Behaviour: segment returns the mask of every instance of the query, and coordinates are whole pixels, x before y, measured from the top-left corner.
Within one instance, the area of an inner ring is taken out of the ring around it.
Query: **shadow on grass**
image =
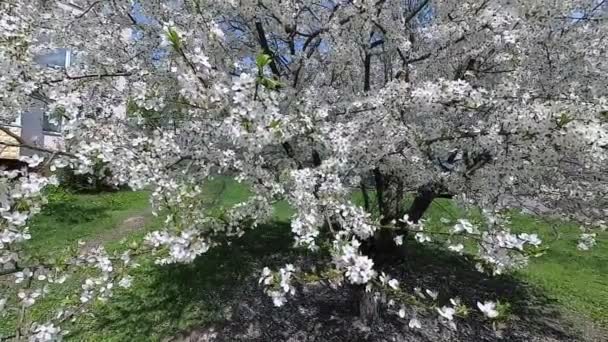
[[[109,211],[114,209],[109,205],[93,205],[75,200],[69,200],[71,201],[55,202],[49,203],[44,209],[43,214],[53,217],[56,222],[70,224],[80,224],[104,218],[109,217]]]
[[[301,341],[382,341],[391,339],[410,341],[492,341],[497,339],[489,323],[476,309],[476,301],[497,300],[510,303],[512,316],[502,340],[525,341],[552,339],[571,341],[577,340],[566,329],[553,302],[531,287],[511,277],[489,277],[476,271],[473,262],[463,257],[430,246],[420,245],[408,240],[404,260],[386,270],[411,290],[415,287],[440,291],[439,306],[449,303],[449,298],[458,297],[468,306],[472,308],[470,316],[458,322],[459,329],[455,332],[438,324],[436,314],[426,315],[424,323],[436,328],[417,331],[405,328],[408,324],[394,315],[384,315],[382,322],[365,331],[352,328],[356,315],[351,309],[353,296],[348,288],[333,289],[317,286],[292,299],[283,308],[275,308],[267,297],[261,293],[252,279],[252,274],[258,274],[263,266],[278,266],[297,258],[292,250],[289,228],[285,222],[258,227],[234,242],[232,246],[214,249],[190,265],[161,267],[143,265],[137,283],[128,293],[120,294],[106,306],[96,309],[94,318],[84,319],[82,330],[74,329],[72,335],[76,340],[139,341],[159,340],[179,334],[195,341],[211,327],[217,327],[218,341],[252,340],[257,341],[284,341],[289,336],[303,336]]]
[[[263,266],[279,266],[290,256],[291,239],[289,227],[284,222],[260,226],[233,242],[231,246],[212,249],[190,265],[171,265],[164,267],[152,265],[143,265],[137,273],[134,287],[127,292],[120,294],[106,305],[95,309],[95,318],[84,319],[85,328],[73,330],[73,338],[78,340],[131,341],[157,340],[191,327],[221,322],[225,319],[226,309],[233,300],[239,300],[239,286],[254,273],[259,273]]]
[[[508,341],[525,340],[517,337],[519,332],[529,336],[538,336],[555,338],[559,340],[573,341],[577,339],[571,334],[571,327],[566,326],[557,305],[557,301],[546,296],[539,288],[526,283],[514,276],[508,275],[491,276],[477,271],[475,267],[476,261],[466,256],[462,256],[431,245],[421,245],[408,239],[405,249],[405,255],[402,263],[391,267],[389,272],[402,279],[404,284],[412,290],[415,286],[424,289],[430,289],[439,292],[438,303],[449,305],[450,298],[459,298],[469,307],[473,309],[469,318],[463,322],[467,327],[461,330],[465,335],[460,338],[471,338],[484,335],[484,330],[488,330],[489,325],[477,308],[476,303],[491,300],[509,304],[511,332],[507,332]]]

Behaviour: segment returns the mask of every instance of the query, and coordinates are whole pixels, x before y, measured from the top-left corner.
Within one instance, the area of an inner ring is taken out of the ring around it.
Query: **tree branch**
[[[14,139],[20,144],[26,144],[26,143],[21,136],[11,131],[10,128],[6,127],[1,127],[0,125],[0,130]],[[2,144],[4,144],[3,142]]]
[[[405,24],[409,23],[427,4],[430,1],[428,0],[424,0],[406,17],[405,22]]]
[[[83,17],[89,12],[98,4],[102,2],[103,1],[96,1],[93,3],[86,9],[80,14],[77,17],[76,15],[76,19],[79,19]]]
[[[256,26],[256,30],[258,34],[258,39],[264,53],[272,57],[269,65],[273,73],[276,77],[280,78],[281,74],[275,62],[275,58],[274,54],[271,50],[268,43],[267,37],[266,37],[263,25],[261,21],[256,21],[255,26]]]
[[[39,146],[37,146],[27,143],[23,138],[16,134],[12,132],[6,127],[0,127],[0,130],[16,140],[17,140],[17,143],[4,142],[0,142],[0,145],[8,146],[9,147],[13,147],[26,148],[32,150],[46,153],[60,155],[73,158],[76,158],[76,155],[72,154],[72,153],[54,150]]]
[[[132,75],[132,73],[128,72],[120,72],[120,71],[115,73],[99,74],[91,74],[75,76],[70,76],[70,75],[66,73],[66,77],[61,79],[57,79],[44,82],[46,84],[52,84],[61,82],[67,80],[78,80],[94,78],[118,77],[125,76],[127,77]]]

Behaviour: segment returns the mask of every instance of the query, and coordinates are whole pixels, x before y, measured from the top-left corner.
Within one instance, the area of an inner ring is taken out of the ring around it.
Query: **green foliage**
[[[258,69],[262,69],[266,66],[272,61],[272,57],[270,55],[261,53],[257,56],[256,57],[256,64],[258,68]]]
[[[564,127],[569,123],[575,120],[574,119],[574,118],[570,116],[566,113],[562,113],[556,120],[556,123],[558,127],[560,129]]]
[[[112,176],[111,172],[103,161],[98,161],[93,167],[93,172],[86,174],[77,174],[71,169],[65,168],[57,172],[57,176],[60,184],[65,189],[72,192],[89,193],[115,191],[119,189],[109,181]]]
[[[256,65],[258,69],[258,73],[257,82],[266,88],[271,90],[275,90],[281,87],[281,83],[277,79],[273,78],[266,77],[264,74],[264,68],[272,62],[272,56],[263,53],[256,56]]]
[[[132,192],[122,191],[110,193],[92,194],[78,194],[69,191],[62,187],[50,187],[44,190],[49,202],[40,214],[36,215],[29,224],[32,240],[22,245],[31,257],[33,264],[37,260],[44,260],[51,264],[58,264],[65,263],[74,250],[79,249],[78,240],[104,242],[117,236],[116,230],[127,217],[144,212],[148,206],[148,192]],[[82,279],[87,276],[86,272],[82,272],[71,275],[63,285],[54,285],[51,293],[33,307],[32,319],[44,322],[52,316],[56,315],[56,310],[59,304],[64,302],[79,301],[70,295],[78,294]],[[14,331],[15,313],[10,313],[0,318],[0,336],[11,335]],[[12,280],[11,276],[0,277],[0,292],[3,298],[16,299],[16,294],[13,290],[3,287],[5,280]],[[109,250],[117,247],[110,243]],[[143,232],[131,233],[140,236]]]
[[[281,85],[280,82],[274,79],[265,77],[260,77],[258,80],[260,84],[264,86],[266,88],[271,90],[275,90],[279,88],[280,88]]]
[[[502,301],[497,301],[496,305],[496,309],[499,313],[498,319],[501,319],[510,317],[512,313],[512,307],[510,303]]]
[[[167,39],[170,43],[173,48],[173,49],[177,51],[181,49],[182,44],[181,42],[181,38],[179,34],[174,27],[169,27],[165,33]]]

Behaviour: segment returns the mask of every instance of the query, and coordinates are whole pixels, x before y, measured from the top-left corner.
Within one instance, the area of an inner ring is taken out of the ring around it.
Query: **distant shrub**
[[[112,175],[111,172],[104,163],[98,162],[94,167],[94,172],[89,174],[78,174],[70,169],[64,169],[58,175],[61,186],[68,190],[81,193],[92,193],[116,191],[121,188],[116,186],[111,182]]]

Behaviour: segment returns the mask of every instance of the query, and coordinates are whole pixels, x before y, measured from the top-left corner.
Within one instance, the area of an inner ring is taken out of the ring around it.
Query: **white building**
[[[37,100],[33,100],[31,106],[18,117],[13,123],[1,125],[13,133],[19,136],[30,145],[34,146],[38,146],[50,149],[56,149],[62,142],[61,135],[59,134],[60,126],[51,122],[46,114],[46,105],[41,101]],[[0,163],[7,163],[18,160],[20,156],[29,155],[36,153],[41,153],[26,148],[9,146],[3,146],[1,142],[5,142],[9,144],[14,144],[18,143],[15,139],[5,132],[0,130]],[[66,68],[70,66],[72,56],[70,51],[65,49],[60,49],[51,53],[41,56],[36,59],[38,63],[53,68]]]

